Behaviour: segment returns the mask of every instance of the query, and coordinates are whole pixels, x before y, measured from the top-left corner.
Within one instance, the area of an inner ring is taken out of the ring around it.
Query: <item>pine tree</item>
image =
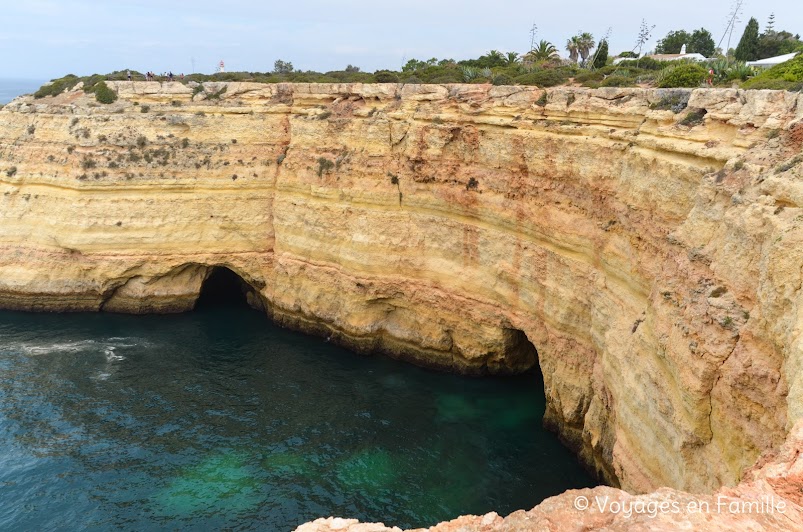
[[[774,27],[775,17],[774,13],[775,12],[771,13],[768,19],[768,22],[765,31],[767,33],[774,32]]]
[[[601,68],[605,66],[607,62],[609,49],[607,40],[603,40],[599,43],[594,59],[593,64],[593,68],[597,69]]]
[[[735,59],[739,61],[752,61],[758,59],[757,54],[759,39],[759,28],[757,20],[755,18],[751,18],[748,23],[740,40],[735,52]]]

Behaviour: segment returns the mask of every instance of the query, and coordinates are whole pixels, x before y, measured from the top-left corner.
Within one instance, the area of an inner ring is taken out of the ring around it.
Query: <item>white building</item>
[[[698,53],[686,53],[686,45],[684,44],[679,54],[656,54],[645,56],[658,61],[665,61],[688,60],[699,62],[703,62],[709,59]]]
[[[754,61],[750,61],[746,62],[747,66],[755,67],[764,69],[772,67],[790,60],[794,58],[800,52],[794,52],[788,54]]]

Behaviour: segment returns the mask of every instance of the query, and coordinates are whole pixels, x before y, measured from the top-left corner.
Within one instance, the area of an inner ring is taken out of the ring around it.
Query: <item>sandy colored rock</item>
[[[275,321],[364,352],[383,352],[424,365],[468,373],[514,373],[540,363],[548,398],[545,423],[609,483],[639,494],[664,486],[700,493],[738,484],[760,455],[778,448],[803,412],[801,164],[803,96],[773,91],[701,90],[671,92],[688,98],[689,107],[676,114],[664,107],[668,91],[637,89],[543,89],[473,85],[205,84],[200,92],[179,83],[109,82],[121,98],[104,107],[79,91],[40,100],[20,98],[0,110],[0,307],[56,311],[176,312],[190,309],[212,267],[227,266],[251,285],[251,297]],[[692,127],[679,123],[690,113],[706,111],[703,123]]]

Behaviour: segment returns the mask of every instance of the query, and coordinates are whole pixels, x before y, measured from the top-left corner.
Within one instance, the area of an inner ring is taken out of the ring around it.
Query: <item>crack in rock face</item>
[[[359,352],[381,352],[422,365],[467,374],[514,374],[541,365],[548,405],[544,421],[602,481],[638,495],[664,487],[709,495],[746,486],[745,470],[780,449],[803,414],[803,341],[800,336],[803,247],[801,128],[803,96],[779,91],[599,89],[395,85],[215,83],[198,92],[179,83],[107,82],[119,97],[115,103],[97,108],[81,90],[41,99],[18,98],[0,111],[0,308],[48,311],[181,312],[192,309],[214,272],[231,271],[228,289],[279,324],[326,337]],[[640,497],[611,490],[611,497]]]

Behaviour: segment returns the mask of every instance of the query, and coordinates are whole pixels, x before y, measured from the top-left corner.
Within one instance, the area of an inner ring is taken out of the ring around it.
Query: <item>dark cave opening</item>
[[[203,283],[199,297],[196,302],[195,308],[224,307],[241,307],[254,308],[253,302],[257,299],[248,295],[256,296],[255,290],[237,274],[228,268],[224,267],[214,267]]]

